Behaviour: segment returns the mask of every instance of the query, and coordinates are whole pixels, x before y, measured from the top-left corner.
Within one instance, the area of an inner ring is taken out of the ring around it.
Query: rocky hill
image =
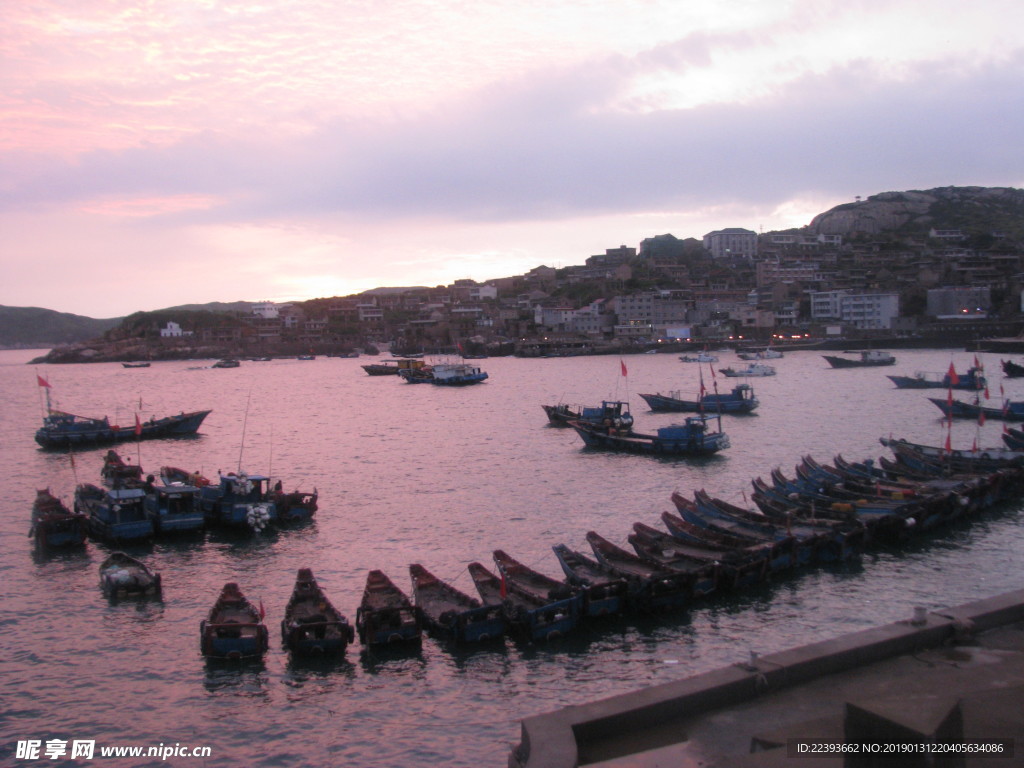
[[[849,237],[859,235],[877,236],[887,232],[897,235],[925,234],[932,228],[940,230],[960,230],[966,235],[984,236],[999,233],[1018,242],[1024,241],[1024,190],[999,187],[944,187],[921,191],[887,192],[871,196],[864,200],[840,205],[815,217],[807,228],[813,233]]]

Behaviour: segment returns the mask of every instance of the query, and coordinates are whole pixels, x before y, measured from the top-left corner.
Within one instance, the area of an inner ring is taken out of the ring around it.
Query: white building
[[[721,258],[742,257],[751,258],[757,255],[757,234],[753,231],[740,228],[728,228],[713,232],[703,235],[703,247],[711,253],[714,258]]]
[[[891,329],[894,321],[899,315],[899,295],[895,293],[865,293],[840,290],[836,291],[814,292],[810,294],[812,320],[819,321],[838,320],[847,325],[860,329]]]
[[[167,326],[159,331],[162,338],[174,338],[193,335],[191,331],[183,331],[180,325],[173,321],[168,321]]]

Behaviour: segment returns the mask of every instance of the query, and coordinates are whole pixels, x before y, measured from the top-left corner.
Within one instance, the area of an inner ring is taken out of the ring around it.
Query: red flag
[[[986,418],[985,414],[983,411],[979,411],[978,424],[980,426],[984,426]]]
[[[624,362],[620,358],[621,374],[623,377],[627,376],[628,374],[627,368]]]
[[[260,599],[259,604],[259,615],[261,620],[265,618],[265,611],[262,599]]]
[[[955,386],[959,384],[959,378],[956,372],[955,367],[953,362],[951,361],[948,372],[947,374],[950,386]]]
[[[135,413],[135,424],[134,433],[136,436],[140,436],[142,432],[142,428],[138,413]]]
[[[947,434],[945,442],[945,451],[950,452],[952,451],[951,444],[951,436],[947,430]]]
[[[46,388],[51,388],[51,385],[43,378],[37,374],[37,382],[38,386]]]

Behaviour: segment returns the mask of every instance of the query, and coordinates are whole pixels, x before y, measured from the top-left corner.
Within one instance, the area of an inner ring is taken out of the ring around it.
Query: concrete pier
[[[792,768],[887,766],[952,766],[999,768],[1024,765],[1024,589],[942,611],[917,610],[905,620],[769,655],[753,656],[734,665],[682,680],[523,719],[520,742],[509,755],[509,768],[573,768],[584,765],[602,768],[748,768],[788,765]]]

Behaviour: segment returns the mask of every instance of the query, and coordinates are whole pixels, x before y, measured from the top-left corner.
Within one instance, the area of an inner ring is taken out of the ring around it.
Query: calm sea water
[[[426,762],[448,766],[504,765],[522,717],[679,678],[765,653],[910,616],[913,606],[945,607],[1024,586],[1024,545],[1020,506],[1010,505],[902,550],[873,551],[851,566],[810,571],[729,599],[715,599],[678,615],[623,619],[584,628],[577,635],[537,647],[508,642],[465,653],[426,639],[419,654],[368,657],[356,643],[337,664],[294,663],[280,648],[277,627],[298,567],[310,567],[335,604],[353,619],[367,571],[378,567],[406,586],[409,562],[417,562],[471,593],[466,564],[477,559],[489,565],[496,547],[553,576],[560,572],[550,546],[562,542],[586,552],[584,533],[592,529],[621,544],[637,519],[656,526],[672,492],[702,489],[743,504],[753,478],[779,466],[789,475],[803,454],[828,463],[837,452],[855,461],[886,454],[877,438],[889,435],[938,444],[946,437],[937,409],[920,392],[895,390],[884,374],[967,368],[972,353],[903,350],[891,369],[831,370],[817,352],[794,352],[775,362],[777,377],[752,380],[762,408],[750,417],[723,417],[733,448],[719,456],[697,462],[591,452],[571,430],[548,428],[541,403],[629,398],[640,431],[679,420],[648,412],[638,392],[697,391],[698,367],[668,355],[626,356],[627,377],[615,357],[483,360],[491,379],[466,390],[407,385],[392,377],[368,377],[359,366],[367,359],[248,362],[238,369],[212,370],[208,361],[154,363],[148,370],[105,364],[34,368],[25,364],[36,352],[0,352],[0,466],[7,490],[0,499],[0,648],[0,755],[12,759],[16,740],[95,739],[99,745],[209,745],[212,759],[94,760],[93,765],[197,765],[402,767]],[[198,541],[157,544],[135,552],[163,574],[163,601],[107,603],[98,588],[98,567],[108,549],[91,541],[84,552],[37,560],[26,537],[35,489],[45,487],[70,500],[76,482],[98,482],[102,449],[67,454],[42,452],[32,440],[42,414],[36,372],[49,379],[61,409],[131,423],[141,401],[142,417],[213,408],[196,439],[144,442],[121,450],[149,471],[168,463],[214,476],[219,469],[271,473],[290,488],[319,489],[321,510],[309,527],[250,538],[210,534]],[[199,653],[198,624],[227,580],[265,605],[273,645],[262,663],[208,664]],[[968,448],[976,436],[976,425],[957,423],[953,443]],[[999,394],[998,357],[983,355],[995,397]],[[1005,395],[1024,400],[1024,381],[1005,381]],[[1000,425],[989,423],[979,441],[997,445]],[[722,352],[720,368],[740,361]],[[718,376],[721,391],[739,381]]]

